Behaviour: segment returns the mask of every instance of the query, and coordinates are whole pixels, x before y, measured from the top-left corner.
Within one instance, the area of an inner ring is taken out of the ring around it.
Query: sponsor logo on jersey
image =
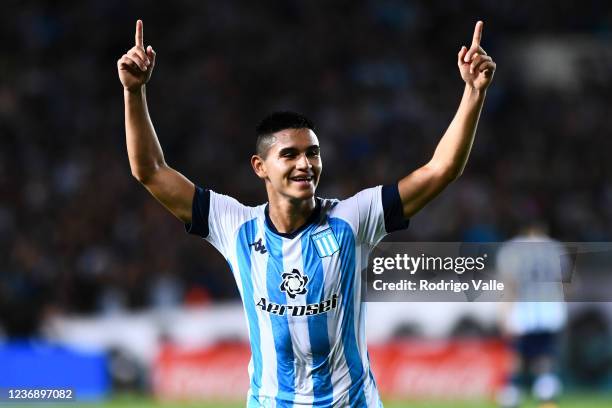
[[[303,305],[283,305],[271,302],[262,297],[256,305],[263,311],[271,314],[283,316],[285,314],[293,316],[311,316],[329,312],[331,310],[337,308],[338,300],[338,295],[333,293],[332,297],[319,303]]]
[[[341,248],[332,229],[328,228],[324,230],[311,235],[311,239],[314,245],[319,256],[322,258],[330,256],[337,252]]]
[[[296,295],[301,295],[307,293],[306,285],[308,282],[308,278],[305,274],[301,274],[299,270],[294,269],[290,272],[282,273],[283,280],[280,285],[280,290],[287,293],[287,294],[291,299],[295,299]]]

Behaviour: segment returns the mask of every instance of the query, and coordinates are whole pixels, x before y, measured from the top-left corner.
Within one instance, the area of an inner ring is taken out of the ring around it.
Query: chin
[[[315,191],[313,190],[305,192],[303,192],[296,195],[296,198],[304,200],[313,198],[315,195]]]
[[[315,193],[316,189],[310,189],[306,190],[302,190],[291,194],[292,198],[298,200],[305,200],[312,199],[315,195]]]

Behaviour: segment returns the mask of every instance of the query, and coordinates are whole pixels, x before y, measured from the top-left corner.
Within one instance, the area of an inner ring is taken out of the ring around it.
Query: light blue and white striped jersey
[[[546,236],[529,236],[525,235],[515,237],[502,245],[497,256],[496,265],[499,272],[503,277],[505,281],[512,285],[516,301],[511,304],[507,318],[507,327],[512,335],[523,335],[540,332],[559,332],[565,326],[567,318],[567,308],[564,302],[563,277],[563,270],[567,269],[567,257],[561,243]],[[524,298],[529,301],[519,301]]]
[[[266,204],[255,207],[244,206],[233,198],[197,187],[194,199],[192,222],[187,228],[188,232],[202,236],[224,255],[230,266],[242,299],[247,319],[252,356],[249,366],[250,386],[247,407],[382,407],[371,370],[366,346],[365,319],[365,304],[362,300],[361,270],[366,268],[370,251],[388,232],[406,227],[397,185],[371,187],[343,201],[317,198],[317,205],[308,221],[300,229],[288,234],[278,232],[269,218]]]

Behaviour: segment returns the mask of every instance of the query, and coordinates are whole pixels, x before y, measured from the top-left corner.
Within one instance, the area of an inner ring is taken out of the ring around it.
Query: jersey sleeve
[[[231,244],[235,242],[235,233],[240,225],[252,217],[252,208],[239,203],[236,199],[225,195],[219,194],[213,191],[196,186],[192,207],[192,223],[185,224],[185,228],[188,233],[200,236],[209,242],[220,252],[226,257]]]
[[[409,224],[409,220],[405,219],[403,215],[403,208],[397,184],[392,184],[364,189],[348,199],[339,202],[335,212],[341,217],[348,221],[356,232],[358,242],[376,245],[386,235],[391,232],[407,228]]]

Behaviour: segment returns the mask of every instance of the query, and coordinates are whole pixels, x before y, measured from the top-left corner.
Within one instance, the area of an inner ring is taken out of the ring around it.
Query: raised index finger
[[[482,36],[483,26],[484,25],[482,21],[478,21],[476,24],[473,36],[472,46],[479,46],[481,41]]]
[[[142,20],[137,20],[136,24],[135,43],[136,46],[143,47],[143,24]]]

